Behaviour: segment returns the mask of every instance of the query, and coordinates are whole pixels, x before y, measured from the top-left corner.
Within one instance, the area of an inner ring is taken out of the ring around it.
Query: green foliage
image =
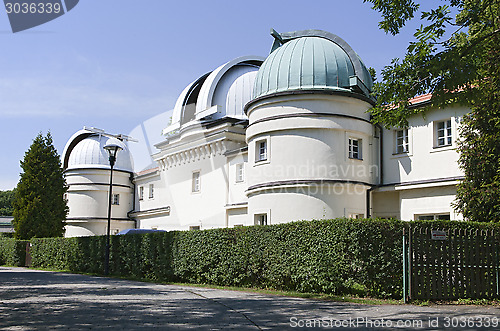
[[[477,231],[488,230],[499,234],[500,224],[494,223],[448,221],[443,220],[406,222],[394,220],[366,219],[335,219],[333,220],[305,221],[274,225],[216,229],[200,231],[179,231],[111,236],[110,272],[114,275],[161,282],[181,282],[227,286],[260,288],[299,292],[365,296],[384,298],[402,298],[402,245],[403,231],[425,229],[458,230],[473,236]],[[35,238],[31,240],[32,265],[36,267],[87,273],[102,274],[104,267],[105,236],[93,237],[55,238]],[[24,265],[26,241],[16,241],[12,239],[0,239],[0,264]]]
[[[458,149],[460,156],[459,164],[466,177],[458,187],[455,206],[468,220],[500,222],[500,68],[500,0],[447,0],[429,10],[420,12],[420,18],[423,23],[414,34],[415,40],[410,42],[404,59],[394,59],[390,65],[385,67],[382,72],[382,80],[374,85],[374,94],[378,102],[371,111],[375,122],[381,123],[389,127],[394,126],[403,127],[407,126],[409,117],[428,110],[442,108],[452,104],[464,105],[471,108],[471,113],[465,116],[460,128],[460,139]],[[373,8],[382,14],[381,28],[394,35],[416,14],[420,6],[417,1],[407,0],[364,0],[373,4]],[[414,97],[429,92],[432,96],[429,104],[423,107],[411,107],[409,100]]]
[[[0,216],[12,216],[13,212],[13,203],[15,196],[15,188],[14,190],[0,191]]]
[[[20,239],[30,239],[34,237],[55,237],[62,236],[64,232],[65,219],[68,211],[64,197],[67,187],[64,179],[59,156],[53,144],[50,133],[45,137],[40,133],[35,139],[21,162],[22,173],[16,189],[13,214],[14,218],[15,238]]]
[[[17,266],[25,266],[26,254],[26,246],[29,242],[27,241],[17,240],[10,238],[0,238],[0,265]]]
[[[445,231],[452,230],[459,230],[468,231],[474,233],[477,229],[478,231],[485,230],[492,230],[496,231],[500,230],[500,224],[492,222],[487,223],[481,222],[465,222],[461,221],[439,220],[423,220],[419,221],[413,221],[409,223],[414,230],[422,229],[445,230]]]
[[[484,55],[487,59],[483,74],[485,78],[478,83],[479,89],[482,95],[481,99],[474,104],[473,111],[464,117],[460,131],[461,138],[458,145],[460,155],[459,164],[465,175],[465,179],[458,185],[456,207],[467,219],[485,222],[493,221],[500,222],[500,65],[500,36],[494,36],[485,47],[488,53]]]
[[[393,59],[390,65],[385,67],[382,72],[382,80],[374,85],[374,94],[377,99],[377,104],[371,111],[375,121],[388,126],[406,126],[408,117],[427,110],[441,108],[450,104],[460,104],[474,107],[474,103],[482,99],[482,86],[477,84],[486,76],[483,69],[488,68],[487,53],[488,46],[500,33],[500,5],[498,1],[490,0],[476,0],[466,1],[448,0],[427,11],[420,11],[421,25],[414,34],[415,40],[409,43],[405,57]],[[405,0],[364,0],[373,4],[372,8],[380,12],[383,19],[380,23],[380,27],[393,35],[398,34],[401,28],[418,13],[420,6],[419,1]],[[431,103],[427,107],[414,108],[410,106],[409,99],[426,93],[432,93]],[[391,111],[386,110],[390,104]]]
[[[110,272],[115,275],[162,282],[181,282],[227,286],[262,288],[298,292],[401,298],[402,294],[402,244],[403,230],[408,231],[410,226],[414,229],[468,230],[473,234],[478,230],[494,230],[497,234],[500,227],[497,223],[464,222],[452,221],[425,221],[405,222],[394,220],[366,219],[361,220],[343,219],[307,221],[274,225],[216,229],[200,231],[181,231],[113,236],[111,244]],[[103,274],[105,236],[96,237],[32,239],[32,266],[55,269],[64,269],[76,272]]]
[[[373,9],[380,11],[384,19],[384,20],[379,23],[379,27],[385,31],[385,32],[389,32],[394,35],[398,34],[400,29],[405,25],[406,21],[412,19],[415,13],[418,9],[419,5],[410,0],[389,1],[379,0],[364,0],[364,2],[369,2],[373,3]]]

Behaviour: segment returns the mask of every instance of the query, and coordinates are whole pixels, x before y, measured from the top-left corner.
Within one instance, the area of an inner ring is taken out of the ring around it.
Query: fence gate
[[[409,299],[448,299],[469,298],[473,299],[486,298],[499,298],[499,263],[497,234],[492,230],[441,229],[431,230],[427,228],[410,228],[408,232],[404,237],[404,273],[405,301],[407,294]]]

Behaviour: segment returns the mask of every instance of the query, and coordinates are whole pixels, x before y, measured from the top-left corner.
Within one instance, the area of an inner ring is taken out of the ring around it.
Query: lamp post
[[[109,274],[109,268],[110,246],[110,230],[111,220],[112,198],[113,172],[114,164],[115,166],[116,156],[119,151],[123,149],[123,143],[119,140],[115,138],[110,138],[104,147],[104,149],[109,153],[110,173],[109,193],[108,202],[108,212],[107,225],[106,246],[105,257],[104,274],[107,275]]]

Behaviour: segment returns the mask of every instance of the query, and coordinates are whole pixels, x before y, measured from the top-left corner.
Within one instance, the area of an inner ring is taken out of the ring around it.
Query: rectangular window
[[[154,184],[149,184],[149,199],[153,199],[154,197]]]
[[[396,154],[408,153],[409,149],[408,129],[403,129],[401,130],[397,130],[396,133]]]
[[[193,171],[192,178],[192,192],[200,192],[200,172],[198,171],[194,172]]]
[[[200,226],[189,226],[189,230],[200,230]]]
[[[362,140],[360,139],[349,138],[349,158],[354,159],[362,159]]]
[[[119,205],[119,201],[120,195],[118,194],[113,194],[112,197],[112,205]]]
[[[436,127],[436,132],[437,142],[436,146],[440,147],[441,146],[447,146],[452,144],[452,135],[451,120],[447,120],[443,121],[437,122]]]
[[[444,213],[446,214],[435,214],[419,215],[417,216],[417,220],[450,220],[450,214],[448,213]]]
[[[267,214],[256,214],[255,217],[255,224],[258,225],[268,225]]]
[[[267,140],[263,140],[256,142],[256,161],[263,161],[267,160],[268,156],[267,155]]]
[[[244,174],[245,172],[244,163],[241,163],[236,165],[236,182],[243,182],[244,180]]]
[[[434,220],[434,215],[419,215],[418,218],[418,220]]]
[[[139,200],[143,200],[144,198],[144,188],[145,187],[141,186],[139,188]]]

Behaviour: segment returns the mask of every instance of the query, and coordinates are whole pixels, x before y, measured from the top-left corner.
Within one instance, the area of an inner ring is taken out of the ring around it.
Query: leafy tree
[[[414,33],[415,41],[410,42],[403,59],[393,59],[390,65],[383,69],[381,82],[375,84],[374,93],[378,101],[372,111],[375,121],[388,126],[406,126],[409,116],[432,109],[439,109],[453,104],[467,106],[472,110],[462,121],[458,146],[460,154],[459,164],[465,175],[465,179],[459,184],[455,206],[467,219],[478,221],[500,221],[500,70],[500,0],[442,0],[441,4],[427,11],[422,10],[420,18],[423,23]],[[410,0],[363,0],[373,4],[373,8],[381,13],[383,20],[378,25],[385,31],[394,35],[398,34],[400,30],[420,10],[420,3]],[[409,107],[409,100],[413,97],[430,92],[432,96],[430,103],[426,107],[414,108]],[[387,111],[388,104],[392,108]]]
[[[15,188],[14,190],[0,191],[0,216],[12,216],[13,210],[13,204],[15,193]]]
[[[58,237],[64,234],[65,220],[68,210],[64,196],[67,189],[60,162],[60,158],[54,146],[50,132],[44,138],[40,132],[35,139],[21,162],[22,171],[16,190],[14,205],[14,220],[15,238],[20,239],[30,239],[34,237]]]

